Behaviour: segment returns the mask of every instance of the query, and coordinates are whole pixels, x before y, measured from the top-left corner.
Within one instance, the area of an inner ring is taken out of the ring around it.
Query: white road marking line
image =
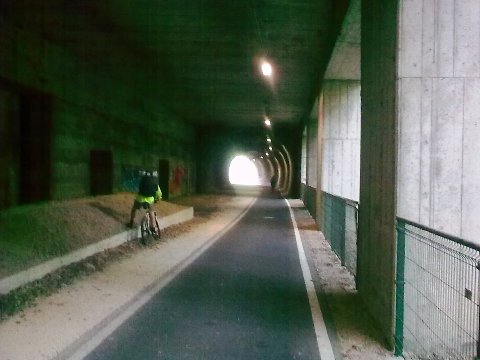
[[[311,310],[316,337],[321,360],[335,360],[333,349],[328,334],[321,309],[318,301],[311,274],[308,264],[295,218],[293,212],[287,199],[284,199],[287,203],[294,228],[295,237],[303,275]]]
[[[69,360],[82,360],[94,350],[118,328],[137,312],[184,269],[196,260],[203,253],[219,239],[239,222],[254,204],[257,199],[253,199],[241,213],[210,239],[203,245],[160,280],[146,289],[143,293],[139,295],[130,303],[125,306],[109,321],[91,334],[88,339],[72,351],[68,351],[68,355],[62,358]]]

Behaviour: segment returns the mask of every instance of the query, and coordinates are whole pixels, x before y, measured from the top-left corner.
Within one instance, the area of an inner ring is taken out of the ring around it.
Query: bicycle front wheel
[[[159,240],[161,236],[161,233],[159,224],[158,219],[155,211],[154,213],[154,217],[153,232],[151,232],[152,237],[156,240]]]

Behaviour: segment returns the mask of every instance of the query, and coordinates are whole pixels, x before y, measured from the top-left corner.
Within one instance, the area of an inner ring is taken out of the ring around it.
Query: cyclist
[[[154,224],[154,218],[152,207],[151,205],[161,199],[162,199],[162,193],[160,188],[158,184],[158,178],[151,172],[145,172],[139,182],[139,190],[136,196],[132,207],[130,216],[130,220],[127,226],[131,228],[134,226],[136,211],[142,207],[146,208],[150,218],[150,224]]]

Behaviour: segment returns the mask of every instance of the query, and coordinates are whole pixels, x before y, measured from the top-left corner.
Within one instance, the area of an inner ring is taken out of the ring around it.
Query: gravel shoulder
[[[245,201],[245,197],[210,195],[202,195],[175,199],[170,202],[160,202],[155,207],[160,216],[173,213],[191,205],[194,209],[194,218],[187,222],[164,229],[162,240],[145,247],[134,241],[104,252],[61,270],[12,293],[9,298],[0,298],[0,330],[0,348],[7,359],[52,359],[64,350],[66,345],[80,340],[89,329],[98,325],[99,319],[104,319],[117,308],[140,292],[145,285],[157,280],[159,263],[165,273],[171,270],[180,259],[175,257],[182,252],[188,253],[199,247],[199,233],[207,236],[221,230],[216,224],[223,215],[239,213],[240,201]],[[21,234],[27,235],[34,255],[23,263],[5,261],[2,251],[3,274],[23,268],[28,264],[33,265],[58,252],[67,252],[98,240],[97,234],[107,237],[124,230],[134,194],[124,193],[110,196],[65,201],[27,207],[6,213],[0,213],[0,233],[6,230],[17,236]],[[336,334],[337,348],[342,357],[349,360],[395,359],[381,344],[382,335],[377,332],[373,323],[365,311],[356,293],[354,279],[340,263],[299,199],[291,201],[317,289],[328,303],[328,309]],[[55,240],[58,233],[70,240],[59,250],[54,248]],[[25,230],[22,224],[26,215],[31,219],[29,228]],[[95,220],[84,230],[85,221]],[[40,247],[42,241],[50,242],[49,246]],[[0,246],[4,246],[6,242],[0,239]],[[73,231],[76,236],[67,236]]]
[[[125,225],[128,220],[134,197],[133,193],[120,193],[118,194],[59,201],[54,201],[22,206],[0,211],[0,278],[10,275],[48,260],[57,257],[107,238],[126,230]],[[187,205],[182,205],[171,202],[160,201],[153,206],[160,216],[169,215],[184,209]],[[137,211],[137,220],[142,216]]]

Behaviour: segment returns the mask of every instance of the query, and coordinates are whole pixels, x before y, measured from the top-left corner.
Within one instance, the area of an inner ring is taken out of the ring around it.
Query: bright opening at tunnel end
[[[231,161],[229,169],[229,178],[230,184],[235,185],[260,185],[260,180],[257,167],[253,161],[246,156],[242,155],[238,155]]]

